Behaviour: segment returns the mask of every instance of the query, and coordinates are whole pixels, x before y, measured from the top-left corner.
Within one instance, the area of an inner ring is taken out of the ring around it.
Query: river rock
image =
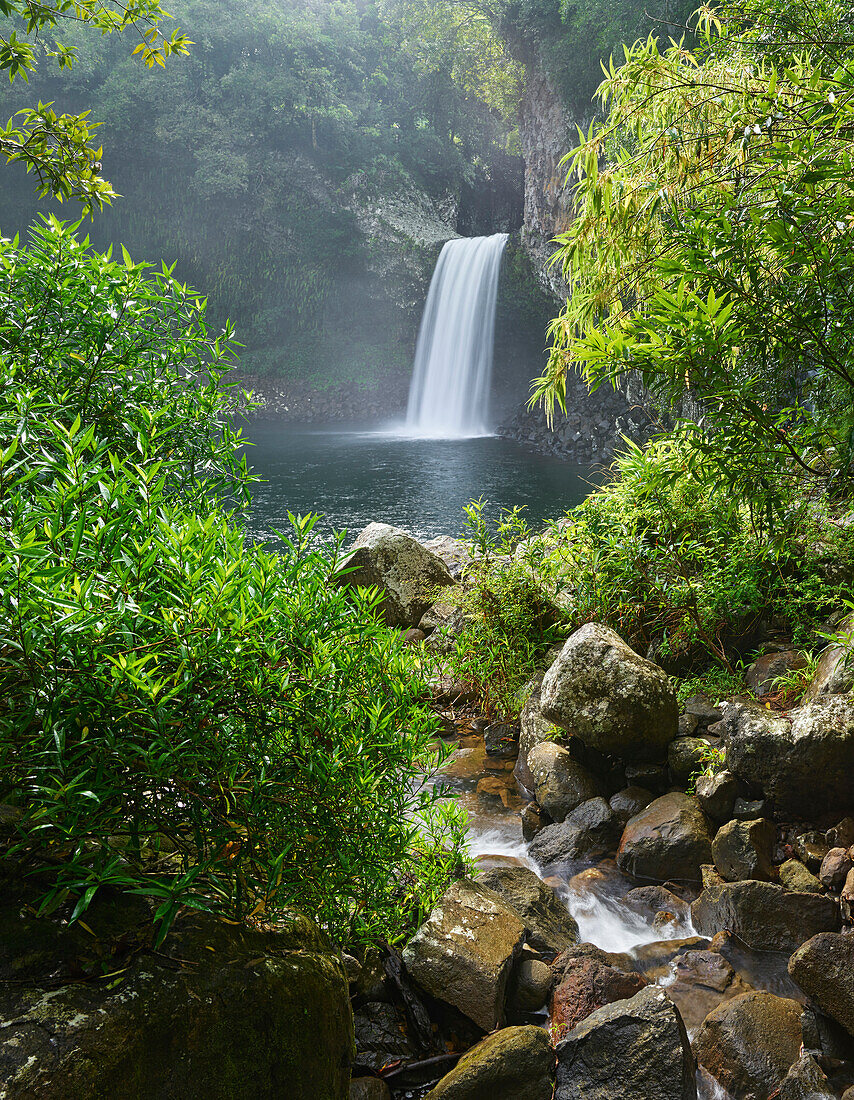
[[[837,847],[831,848],[823,860],[818,875],[819,880],[825,888],[837,892],[841,890],[849,873],[854,867],[854,848],[849,849]]]
[[[807,656],[801,651],[788,649],[764,654],[757,658],[748,669],[745,678],[748,687],[758,696],[766,695],[775,690],[774,681],[806,667],[808,663]]]
[[[616,966],[605,952],[595,949],[584,953],[570,950],[558,958],[552,968],[555,978],[549,1007],[552,1036],[555,1042],[564,1037],[595,1010],[605,1005],[632,997],[647,985],[646,979],[637,974]]]
[[[378,1077],[360,1077],[352,1080],[350,1085],[349,1100],[391,1100],[391,1094],[387,1084]]]
[[[715,865],[723,878],[728,881],[747,879],[769,880],[772,875],[772,860],[776,831],[772,822],[762,817],[752,821],[732,821],[720,827],[712,843],[712,853]]]
[[[419,1051],[406,1034],[405,1023],[393,1005],[386,1002],[369,1002],[360,1006],[354,1015],[354,1028],[357,1064],[364,1069],[377,1071],[390,1062],[399,1060],[412,1061],[418,1057]]]
[[[598,784],[591,774],[571,756],[568,750],[552,742],[543,742],[528,752],[527,764],[534,781],[534,790],[538,804],[556,822],[562,822],[570,812],[583,802],[595,797],[600,793]]]
[[[840,904],[843,918],[847,924],[854,924],[854,869],[848,875],[842,889],[840,899]]]
[[[482,872],[476,880],[500,896],[506,906],[510,908],[526,929],[528,943],[536,950],[551,958],[578,940],[578,925],[552,889],[527,867],[498,867]]]
[[[737,778],[727,769],[708,776],[702,776],[696,781],[695,794],[702,809],[715,822],[724,823],[732,817],[735,800],[740,795],[741,786]]]
[[[803,1038],[801,1022],[801,1006],[796,1001],[763,992],[751,991],[726,1001],[711,1011],[701,1025],[692,1046],[698,1062],[736,1100],[767,1100],[777,1089],[793,1063],[799,1058]]]
[[[749,991],[751,987],[737,975],[732,965],[721,955],[710,949],[696,949],[685,952],[675,960],[671,979],[667,985],[667,992],[679,1009],[689,1035],[694,1034],[710,1012],[724,1002]]]
[[[539,959],[525,956],[525,952],[513,971],[509,988],[508,1003],[513,1013],[534,1013],[540,1011],[547,1003],[552,990],[553,978],[550,966]]]
[[[544,828],[551,823],[551,819],[544,813],[536,802],[531,801],[527,803],[520,812],[522,834],[525,841],[529,842]]]
[[[817,806],[824,812],[850,810],[852,800],[851,777],[854,772],[854,698],[837,694],[798,708],[786,716],[776,716],[757,704],[741,702],[730,703],[725,708],[727,766],[737,777],[757,786],[784,812],[808,817],[813,815]]]
[[[854,664],[850,646],[831,644],[822,651],[813,677],[805,696],[807,702],[813,702],[824,696],[849,693],[854,685]],[[837,629],[840,634],[854,634],[854,613],[845,618]]]
[[[112,963],[107,950],[134,944],[135,928],[130,922],[113,942],[121,921],[103,920],[105,905],[120,915],[142,899],[106,900],[98,896],[84,919],[96,939],[78,925],[66,926],[47,918],[20,917],[17,909],[2,912],[0,963],[0,1094],[9,1100],[88,1100],[105,1097],[133,1100],[180,1096],[184,1100],[227,1100],[239,1096],[286,1096],[291,1100],[347,1100],[353,1054],[353,1028],[346,974],[319,931],[308,919],[294,914],[275,931],[261,931],[223,923],[205,915],[190,913],[176,921],[159,953],[142,950]],[[68,948],[76,953],[78,940],[84,951],[94,943],[103,954],[100,960],[120,972],[111,982],[53,984]]]
[[[628,786],[619,791],[609,799],[609,804],[616,817],[624,824],[632,817],[641,812],[654,798],[653,793],[645,788],[634,786]]]
[[[775,884],[753,880],[707,885],[690,909],[694,926],[701,934],[712,936],[727,929],[755,949],[792,952],[808,937],[822,931],[835,931],[840,925],[839,907],[832,898],[812,893],[795,893]]]
[[[671,777],[675,785],[686,787],[692,776],[703,768],[705,757],[709,750],[709,742],[701,738],[689,736],[682,736],[671,742],[668,748],[667,757]]]
[[[825,837],[828,843],[832,847],[836,847],[849,848],[854,846],[854,818],[849,816],[844,818],[834,826],[826,832]]]
[[[543,1029],[533,1026],[506,1027],[485,1038],[462,1057],[456,1067],[429,1092],[425,1100],[514,1100],[551,1100],[553,1090],[555,1057],[547,1034]]]
[[[574,809],[563,822],[546,827],[535,838],[529,848],[529,856],[542,866],[582,859],[597,859],[613,851],[620,835],[620,822],[604,798],[599,797],[588,800]]]
[[[413,980],[431,996],[455,1007],[484,1031],[491,1031],[503,1025],[505,992],[513,965],[522,947],[525,935],[524,925],[499,894],[480,883],[463,879],[451,885],[403,951],[404,963]]]
[[[484,731],[484,745],[486,753],[490,756],[501,759],[511,759],[517,756],[519,748],[519,727],[517,723],[507,722],[492,722]]]
[[[472,555],[468,544],[465,541],[444,535],[422,542],[423,547],[443,562],[454,580],[460,580],[465,569],[472,562]]]
[[[829,933],[822,933],[812,937],[793,953],[788,964],[789,973],[801,989],[828,1015],[840,1023],[850,1034],[854,1036],[854,936]]]
[[[812,872],[818,872],[823,860],[831,846],[827,841],[825,834],[815,830],[811,830],[798,835],[794,845],[794,853]]]
[[[617,854],[617,864],[623,870],[641,879],[701,881],[700,866],[711,861],[712,824],[693,797],[678,792],[659,797],[626,824]]]
[[[555,1100],[696,1100],[694,1062],[683,1023],[675,1006],[663,990],[650,985],[629,999],[617,1001],[593,1012],[557,1044],[558,1065]]]
[[[631,911],[650,921],[657,913],[667,912],[672,914],[683,923],[687,923],[690,919],[690,904],[663,885],[649,885],[631,890],[625,896],[623,900],[624,905]]]
[[[541,712],[545,718],[578,737],[588,746],[626,761],[654,761],[662,758],[678,727],[678,709],[675,693],[668,677],[661,668],[636,654],[615,632],[600,624],[587,623],[571,635],[542,681]]]
[[[779,1100],[836,1100],[836,1094],[829,1086],[827,1078],[811,1055],[805,1054],[791,1066],[780,1087]]]
[[[370,523],[360,533],[348,551],[343,568],[349,571],[340,574],[340,582],[350,586],[377,587],[383,593],[382,614],[388,626],[416,627],[425,611],[434,603],[437,589],[455,583],[444,562],[404,531],[384,523]]]
[[[552,739],[554,732],[554,725],[543,717],[540,710],[541,677],[530,682],[527,686],[528,694],[520,715],[519,750],[514,775],[520,784],[533,796],[535,791],[534,778],[528,765],[528,755],[537,746]]]
[[[823,885],[816,876],[812,874],[800,860],[792,858],[780,865],[778,872],[780,884],[787,890],[798,892],[823,893]]]

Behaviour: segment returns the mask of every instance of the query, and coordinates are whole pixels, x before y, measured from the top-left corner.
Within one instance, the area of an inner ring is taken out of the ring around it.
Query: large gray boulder
[[[660,667],[636,654],[615,632],[599,624],[589,622],[573,633],[544,677],[541,694],[541,711],[544,717],[599,751],[626,761],[652,761],[662,759],[678,730],[678,708],[675,693],[668,677]]]
[[[532,1026],[505,1027],[485,1038],[462,1057],[456,1067],[429,1092],[425,1100],[514,1100],[552,1100],[555,1058],[547,1033],[541,1028]]]
[[[701,1025],[694,1039],[693,1047],[698,1063],[736,1100],[767,1100],[774,1094],[793,1063],[798,1059],[803,1041],[801,1006],[797,1001],[763,992],[749,991],[724,1002],[711,1011]]]
[[[403,960],[411,977],[429,995],[456,1008],[486,1033],[504,1025],[506,990],[513,966],[525,940],[525,926],[498,893],[479,883],[464,878],[451,886],[404,949]]]
[[[798,985],[818,1006],[821,1010],[841,1024],[850,1034],[854,1036],[854,936],[831,933],[822,933],[814,936],[796,950],[789,960],[788,969],[791,976]]]
[[[350,586],[379,588],[383,595],[382,613],[387,625],[397,627],[416,627],[423,614],[436,598],[437,589],[455,583],[444,562],[404,531],[384,523],[370,523],[360,533],[349,549],[339,578],[339,582]]]
[[[527,753],[527,764],[534,782],[534,793],[539,806],[556,822],[562,822],[569,813],[582,803],[600,794],[599,785],[591,774],[563,747],[550,741],[543,741]]]
[[[696,1100],[696,1090],[693,1059],[684,1026],[675,1005],[661,988],[649,986],[629,999],[616,1001],[594,1011],[557,1044],[558,1065],[555,1100]]]
[[[545,883],[532,871],[526,867],[505,866],[492,868],[477,875],[477,881],[501,896],[506,905],[514,912],[526,929],[528,945],[548,957],[557,954],[578,940],[578,926],[574,919],[551,887]]]
[[[854,772],[854,698],[847,695],[828,695],[785,716],[777,716],[757,704],[736,702],[725,705],[727,768],[740,779],[758,786],[784,812],[811,817],[819,806],[822,813],[849,810],[854,802],[851,779]]]
[[[701,865],[710,863],[713,826],[710,820],[701,809],[696,799],[686,794],[670,793],[655,800],[626,823],[617,854],[617,861],[619,868],[639,878],[660,881],[701,881]]]
[[[823,931],[836,931],[840,924],[839,906],[834,899],[814,893],[795,893],[773,883],[754,880],[708,883],[691,908],[691,917],[695,928],[701,935],[712,936],[724,930],[733,933],[750,946],[757,949],[792,952],[807,938]]]
[[[20,901],[9,906],[9,884],[4,882],[5,897],[0,900],[0,1095],[6,1100],[150,1100],[157,1097],[208,1100],[285,1096],[293,1100],[347,1100],[353,1056],[353,1025],[345,971],[316,927],[296,913],[276,931],[261,931],[225,924],[205,915],[190,913],[177,921],[159,952],[150,953],[151,919],[141,899],[97,897],[85,916],[85,927],[20,914]],[[81,962],[96,974],[115,972],[109,981],[79,982]]]

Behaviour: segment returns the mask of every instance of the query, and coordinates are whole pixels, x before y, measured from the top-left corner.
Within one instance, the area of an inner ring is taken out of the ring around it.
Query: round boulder
[[[555,1059],[547,1033],[543,1029],[533,1026],[506,1027],[488,1036],[464,1055],[455,1068],[440,1081],[424,1100],[482,1100],[485,1096],[492,1100],[552,1100]]]
[[[772,860],[776,831],[772,822],[763,817],[752,821],[730,821],[719,829],[712,843],[712,852],[715,865],[722,877],[728,881],[751,879],[770,880],[772,872]]]
[[[763,992],[751,991],[725,1001],[709,1013],[699,1028],[693,1043],[694,1052],[698,1062],[728,1093],[739,1100],[768,1100],[776,1091],[792,1065],[799,1057],[802,1043],[801,1006],[797,1001]]]
[[[679,793],[671,793],[656,799],[626,824],[617,854],[617,862],[620,869],[639,878],[664,882],[668,880],[701,881],[701,865],[711,863],[712,824],[693,797]]]
[[[854,1036],[854,937],[832,933],[822,933],[812,937],[792,954],[788,966],[789,973],[801,989],[818,1005],[821,1010],[841,1024],[850,1034]]]
[[[615,632],[600,624],[587,623],[572,634],[544,678],[541,691],[541,711],[544,717],[599,751],[626,761],[655,761],[663,757],[678,728],[678,705],[670,679],[660,667],[636,654]]]
[[[571,811],[584,802],[600,794],[597,782],[587,770],[572,757],[568,750],[550,741],[537,744],[527,755],[527,764],[533,779],[536,799],[541,808],[556,822],[563,821]]]

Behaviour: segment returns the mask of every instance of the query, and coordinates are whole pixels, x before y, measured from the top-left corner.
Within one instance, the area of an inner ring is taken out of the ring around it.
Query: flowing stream
[[[476,437],[488,434],[488,408],[493,356],[494,326],[499,270],[508,234],[501,233],[486,237],[453,239],[444,244],[432,279],[419,332],[407,413],[406,430],[415,437],[439,439]]]

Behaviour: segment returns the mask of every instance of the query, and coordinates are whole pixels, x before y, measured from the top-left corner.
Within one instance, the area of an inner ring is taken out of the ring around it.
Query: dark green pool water
[[[264,482],[254,487],[254,503],[248,526],[255,537],[273,541],[276,530],[287,526],[287,513],[322,512],[325,532],[345,529],[353,535],[372,520],[391,523],[425,539],[441,534],[463,534],[463,505],[476,498],[487,498],[493,517],[501,507],[525,506],[524,515],[533,529],[581,501],[590,489],[588,469],[535,453],[511,441],[490,437],[450,440],[417,440],[397,434],[367,430],[311,429],[266,422],[246,425],[243,435],[255,445],[247,449],[247,460]]]

